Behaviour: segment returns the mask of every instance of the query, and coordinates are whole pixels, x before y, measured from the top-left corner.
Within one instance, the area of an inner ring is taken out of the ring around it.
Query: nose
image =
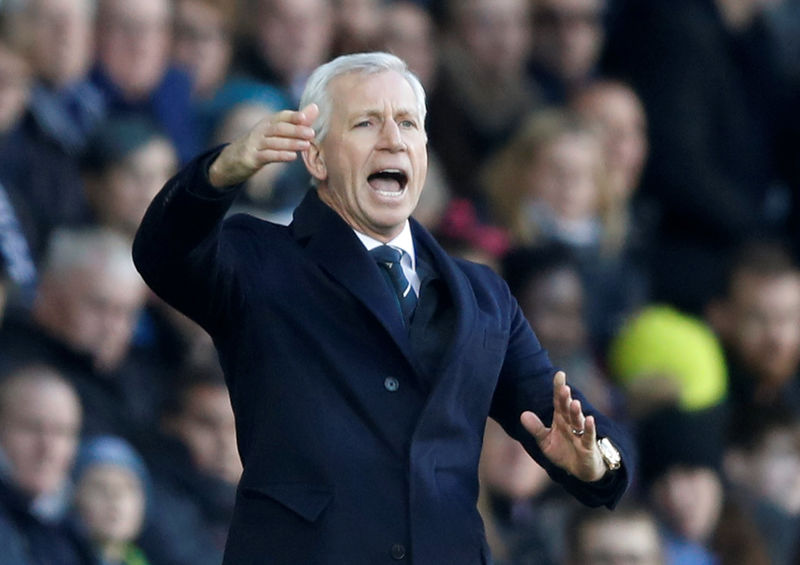
[[[387,150],[391,152],[397,152],[405,150],[406,146],[401,133],[399,125],[392,119],[388,119],[383,122],[380,134],[380,140],[379,148]]]

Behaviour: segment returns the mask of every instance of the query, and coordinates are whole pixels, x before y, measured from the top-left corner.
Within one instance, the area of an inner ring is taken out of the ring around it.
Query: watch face
[[[608,438],[601,438],[597,443],[601,455],[611,471],[619,468],[621,463],[621,455]]]

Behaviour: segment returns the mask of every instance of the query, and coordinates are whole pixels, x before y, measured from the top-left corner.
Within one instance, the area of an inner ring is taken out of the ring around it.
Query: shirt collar
[[[412,270],[416,270],[416,260],[413,239],[410,228],[410,224],[407,219],[400,234],[386,244],[404,251],[410,259]],[[364,246],[369,251],[383,244],[384,243],[354,229],[355,233]]]

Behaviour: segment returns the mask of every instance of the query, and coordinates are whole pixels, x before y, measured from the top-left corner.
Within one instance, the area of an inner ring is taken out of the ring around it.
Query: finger
[[[526,411],[521,414],[520,419],[523,426],[535,439],[540,444],[546,437],[549,431],[549,430],[535,413],[531,411]]]
[[[585,419],[580,400],[574,399],[570,403],[569,413],[570,417],[570,425],[572,430],[578,430],[579,433],[575,435],[581,435],[580,432],[585,430]]]
[[[585,417],[584,427],[585,433],[582,438],[584,447],[591,449],[596,443],[597,439],[597,435],[596,424],[594,416],[590,415]]]
[[[269,149],[261,152],[260,154],[265,163],[288,162],[297,159],[298,155],[297,151],[285,150],[275,150]]]
[[[282,150],[289,151],[302,151],[306,149],[310,146],[310,141],[305,139],[301,139],[289,137],[278,137],[272,136],[263,139],[259,145],[258,151],[274,150],[278,151]]]
[[[301,117],[305,121],[301,122],[310,126],[316,120],[319,115],[319,109],[316,103],[312,103],[300,110]]]
[[[311,140],[315,137],[315,132],[311,126],[294,124],[286,121],[271,121],[263,131],[262,136],[268,139],[272,137],[281,137]]]

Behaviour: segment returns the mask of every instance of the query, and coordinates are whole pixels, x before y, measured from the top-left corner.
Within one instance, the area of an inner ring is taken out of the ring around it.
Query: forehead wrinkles
[[[376,73],[365,73],[354,71],[335,77],[329,84],[329,92],[334,112],[333,118],[368,114],[381,116],[385,114],[387,106],[391,107],[392,115],[408,115],[420,119],[419,102],[413,88],[406,78],[400,74],[393,71],[383,71]],[[400,82],[403,86],[397,89],[395,80]],[[389,80],[378,81],[382,77]]]

